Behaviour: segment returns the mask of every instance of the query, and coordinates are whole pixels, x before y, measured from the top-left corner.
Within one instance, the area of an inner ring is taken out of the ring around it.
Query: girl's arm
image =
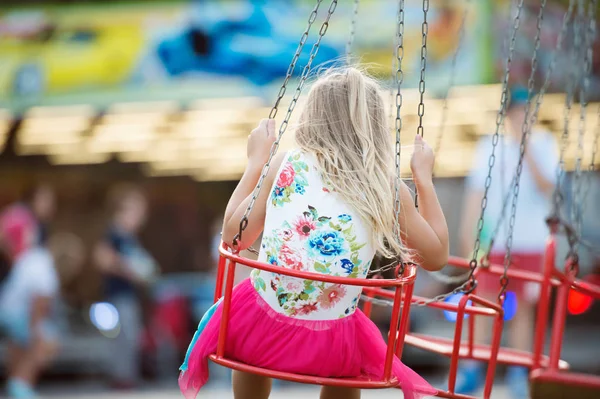
[[[402,209],[400,223],[402,227],[404,241],[408,247],[416,252],[418,263],[425,269],[431,271],[439,270],[446,265],[449,254],[449,235],[446,220],[436,194],[432,179],[433,163],[434,159],[433,152],[420,136],[416,136],[415,149],[411,163],[414,179],[418,193],[419,212],[415,207],[413,198],[407,186],[402,182],[401,189],[401,205]]]
[[[239,231],[240,222],[251,200],[254,189],[260,177],[263,168],[268,158],[271,147],[276,138],[275,131],[275,121],[264,119],[250,135],[248,143],[248,162],[245,172],[228,203],[224,218],[222,240],[231,247],[233,239]],[[248,225],[243,234],[239,250],[247,249],[260,235],[263,230],[266,213],[266,206],[270,193],[271,188],[286,154],[280,153],[272,159],[270,168],[249,218]]]

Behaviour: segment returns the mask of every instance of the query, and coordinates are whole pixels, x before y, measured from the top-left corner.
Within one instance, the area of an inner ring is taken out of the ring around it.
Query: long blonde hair
[[[345,201],[349,203],[363,220],[372,226],[372,242],[377,252],[386,257],[400,256],[405,260],[410,256],[400,238],[395,234],[394,207],[394,154],[382,97],[377,82],[353,67],[341,70],[329,70],[314,84],[310,92],[295,135],[296,142],[301,149],[315,155],[324,181],[334,189]]]

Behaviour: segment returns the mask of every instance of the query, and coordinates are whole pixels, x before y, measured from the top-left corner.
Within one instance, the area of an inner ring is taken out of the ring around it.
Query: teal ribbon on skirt
[[[206,326],[214,315],[214,314],[223,300],[223,297],[213,305],[208,310],[203,316],[199,324],[186,353],[184,363],[180,366],[179,371],[187,371],[189,358],[194,347]]]

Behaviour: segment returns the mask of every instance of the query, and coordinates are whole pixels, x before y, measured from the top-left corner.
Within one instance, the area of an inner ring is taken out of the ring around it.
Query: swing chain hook
[[[271,148],[268,160],[263,167],[261,175],[255,188],[247,208],[240,222],[240,228],[233,240],[233,249],[239,251],[242,240],[242,235],[248,224],[249,217],[262,188],[262,186],[270,168],[272,160],[279,147],[281,139],[287,129],[291,117],[306,81],[311,70],[312,64],[319,50],[321,42],[327,31],[329,26],[329,22],[338,4],[338,0],[332,0],[326,17],[320,28],[317,39],[310,51],[309,58],[301,73],[297,87],[290,103],[286,114],[280,126],[278,136]],[[285,93],[287,84],[292,75],[313,23],[315,21],[319,7],[323,0],[317,0],[315,7],[311,13],[309,18],[307,27],[303,34],[300,42],[292,60],[275,104],[268,118],[272,119],[276,116],[279,104]],[[253,253],[257,253],[256,250],[249,248]]]

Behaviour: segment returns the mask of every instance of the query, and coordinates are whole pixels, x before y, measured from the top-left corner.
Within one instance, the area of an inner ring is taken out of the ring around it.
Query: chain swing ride
[[[483,398],[490,398],[497,363],[524,366],[531,369],[532,392],[535,398],[548,394],[544,387],[552,384],[600,390],[600,377],[567,372],[568,364],[560,359],[568,294],[572,289],[600,300],[600,287],[577,280],[582,208],[574,205],[571,219],[575,228],[560,215],[563,201],[561,180],[564,174],[564,154],[569,131],[568,124],[575,90],[578,86],[581,111],[579,130],[579,150],[576,173],[576,198],[582,200],[581,168],[582,137],[585,126],[585,98],[592,58],[592,42],[596,32],[595,19],[596,0],[591,0],[585,16],[585,0],[570,0],[546,77],[531,112],[542,24],[547,0],[541,0],[528,85],[527,116],[523,124],[518,163],[508,192],[504,199],[498,226],[502,224],[509,202],[511,206],[505,256],[503,265],[491,265],[486,263],[487,253],[479,261],[484,218],[500,134],[506,115],[509,81],[517,34],[525,0],[515,0],[506,61],[502,85],[502,92],[492,144],[473,253],[471,260],[454,257],[449,258],[449,265],[467,270],[462,276],[449,276],[439,273],[430,273],[435,278],[446,283],[462,283],[451,292],[432,298],[423,298],[412,294],[418,265],[397,260],[392,264],[373,270],[369,274],[393,270],[396,278],[363,279],[343,277],[289,269],[245,258],[239,254],[240,244],[254,205],[305,84],[339,1],[332,0],[310,51],[308,61],[301,71],[296,88],[270,153],[243,217],[231,248],[221,245],[214,301],[222,300],[223,309],[216,353],[209,356],[213,362],[232,369],[269,377],[303,383],[366,389],[399,388],[400,382],[392,374],[393,356],[402,357],[404,343],[449,357],[450,367],[447,389],[438,389],[435,396],[447,398],[466,399],[475,397],[454,393],[459,359],[474,359],[488,363]],[[224,356],[235,273],[237,264],[287,276],[328,283],[363,287],[364,313],[369,317],[374,303],[393,307],[383,375],[379,381],[359,378],[327,378],[270,370],[235,361]],[[565,107],[565,124],[561,141],[560,164],[557,174],[553,213],[548,221],[551,233],[547,242],[543,274],[510,269],[511,251],[520,181],[528,137],[534,125],[571,20],[576,37],[575,54],[583,59],[569,86]],[[504,316],[504,304],[509,278],[541,284],[533,352],[526,352],[500,347]],[[404,54],[404,0],[398,0],[394,53],[395,141],[395,233],[399,235],[401,129],[402,87],[404,76],[402,65]],[[424,306],[458,313],[453,340],[409,333],[410,306]],[[323,2],[316,0],[269,117],[274,119]],[[417,134],[424,136],[423,124],[427,49],[429,0],[422,0],[423,14]],[[482,273],[500,276],[500,291],[495,302],[476,296],[477,276]],[[493,318],[491,345],[482,345],[474,342],[475,316]],[[567,236],[570,249],[563,272],[555,269],[556,235],[562,229]],[[542,354],[548,322],[552,287],[558,288],[553,320],[549,357]],[[350,60],[359,12],[359,0],[353,0],[350,34],[346,47],[346,58]],[[463,41],[467,9],[462,18],[459,41],[453,58],[450,84],[453,85],[458,53]],[[454,294],[463,294],[457,305],[442,301]],[[446,123],[448,101],[446,96],[442,113],[442,132]],[[464,321],[468,314],[468,341],[462,341]],[[594,169],[595,151],[594,147],[590,169]],[[441,133],[434,149],[440,150]],[[578,18],[572,18],[577,4]],[[493,235],[495,239],[499,227],[495,227]],[[587,16],[588,27],[583,27]]]

